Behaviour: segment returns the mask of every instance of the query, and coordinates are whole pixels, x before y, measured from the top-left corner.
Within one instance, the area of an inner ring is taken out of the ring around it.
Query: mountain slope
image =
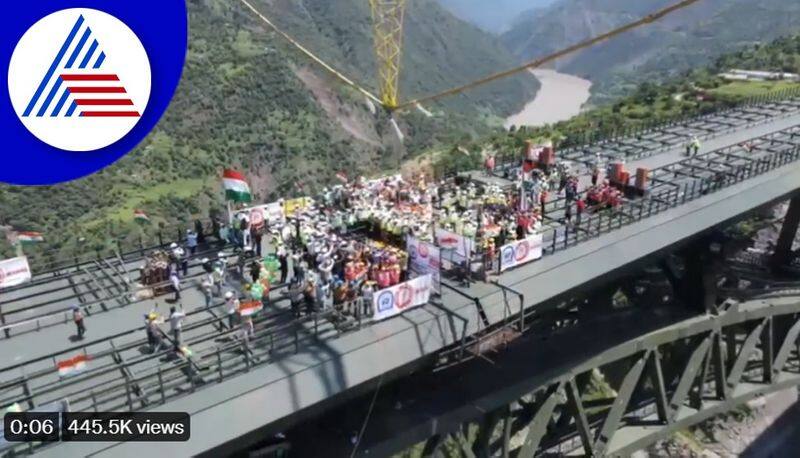
[[[555,65],[561,70],[591,78],[595,83],[594,91],[602,95],[620,95],[640,82],[679,74],[694,66],[708,63],[718,56],[754,42],[765,42],[800,30],[800,3],[795,0],[704,0],[662,20],[561,60]],[[503,36],[503,41],[519,59],[525,60],[551,52],[633,20],[674,2],[673,0],[561,0],[550,7],[531,13]]]
[[[513,65],[514,57],[506,51],[500,40],[456,18],[432,0],[416,0],[408,2],[405,20],[405,35],[400,88],[402,100],[442,90],[477,79],[490,73]],[[367,0],[261,0],[264,11],[272,12],[273,19],[301,42],[306,43],[324,59],[374,90],[377,85],[369,6]],[[487,111],[504,115],[514,112],[538,87],[530,77],[516,77],[441,102],[443,107],[465,114]]]
[[[555,0],[493,0],[489,2],[485,0],[437,0],[441,5],[460,18],[492,33],[502,33],[508,30],[517,19],[521,13],[552,4]]]
[[[408,139],[403,145],[398,142],[383,113],[372,115],[361,95],[334,82],[260,24],[239,2],[228,0],[195,0],[188,2],[190,39],[183,79],[169,110],[151,135],[130,154],[106,170],[77,181],[56,186],[29,188],[0,185],[0,225],[45,232],[47,244],[32,250],[55,257],[71,256],[81,236],[88,241],[79,251],[110,246],[114,238],[138,236],[139,229],[132,222],[133,209],[143,209],[155,223],[144,231],[152,234],[159,224],[183,221],[223,208],[219,186],[221,168],[230,166],[246,172],[258,201],[313,191],[332,181],[336,171],[345,170],[352,175],[396,167],[407,157],[437,143],[488,130],[485,121],[531,97],[535,85],[530,78],[502,86],[500,93],[473,94],[437,107],[463,106],[463,113],[445,114],[429,119],[414,111],[398,117]],[[369,82],[374,71],[370,45],[356,41],[367,36],[368,18],[360,0],[259,1],[258,6],[288,23],[302,24],[304,43],[323,54],[329,53],[343,69]],[[513,62],[478,29],[460,22],[440,10],[428,19],[442,23],[441,29],[408,37],[409,52],[426,48],[426,54],[408,57],[409,66],[420,70],[406,84],[425,93],[437,89],[460,71],[486,72]],[[432,27],[436,24],[413,21],[419,13],[411,12],[411,28]],[[456,57],[442,54],[451,48],[460,54]],[[426,44],[423,40],[434,36],[439,42]],[[330,11],[332,3],[340,3],[343,7]]]

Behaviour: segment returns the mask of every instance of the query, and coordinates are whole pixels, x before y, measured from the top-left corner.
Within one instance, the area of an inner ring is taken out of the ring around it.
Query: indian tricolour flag
[[[150,222],[150,220],[148,216],[144,211],[136,209],[135,211],[134,209],[134,220],[139,223],[145,223],[145,224]]]
[[[241,316],[249,316],[255,314],[263,309],[263,302],[255,300],[253,301],[242,302],[239,307],[239,311]]]
[[[226,193],[226,198],[235,202],[250,202],[252,199],[252,194],[249,186],[243,174],[229,169],[225,169],[223,175],[223,183]]]
[[[24,245],[32,244],[45,241],[44,240],[43,236],[40,232],[24,231],[22,232],[18,232],[16,238],[18,242]]]
[[[59,376],[64,377],[72,375],[78,372],[82,371],[86,368],[89,357],[86,355],[81,354],[69,359],[55,362],[58,369]]]

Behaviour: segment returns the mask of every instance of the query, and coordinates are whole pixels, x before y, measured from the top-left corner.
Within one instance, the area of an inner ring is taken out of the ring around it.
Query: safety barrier
[[[750,178],[764,174],[800,159],[800,144],[789,150],[769,154],[765,157],[749,160],[746,164],[736,167],[734,173],[725,173],[720,177],[693,180],[682,185],[676,184],[666,189],[651,193],[644,198],[625,202],[617,207],[583,214],[573,223],[566,225],[560,225],[544,232],[543,256],[547,256],[574,246],[589,239],[595,238],[714,192],[727,188]],[[481,250],[473,256],[473,262],[481,261],[487,270],[472,270],[472,279],[484,280],[486,271],[500,274],[499,252],[489,255]],[[800,137],[800,132],[790,128],[762,137],[766,142],[776,135],[788,132],[791,137]],[[730,149],[729,147],[693,157],[696,159]],[[563,210],[563,207],[550,207],[548,211]]]

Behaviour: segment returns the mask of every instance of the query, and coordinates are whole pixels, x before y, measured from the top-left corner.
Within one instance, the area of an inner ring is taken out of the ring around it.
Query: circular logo
[[[392,309],[394,305],[394,296],[391,291],[385,291],[379,295],[377,303],[378,303],[378,312],[384,312],[388,311]]]
[[[263,210],[259,208],[260,209],[253,209],[250,213],[250,220],[251,226],[257,227],[257,228],[264,224],[265,219],[264,217]]]
[[[147,53],[138,37],[125,23],[105,12],[86,8],[74,8],[59,11],[46,16],[31,26],[18,42],[10,61],[8,73],[8,90],[15,112],[25,127],[40,140],[56,148],[67,151],[94,151],[115,143],[130,132],[139,121],[146,108],[151,93],[151,69]]]
[[[502,260],[505,265],[506,265],[513,262],[515,258],[515,251],[513,246],[507,246],[502,252]]]
[[[413,295],[412,289],[407,285],[402,285],[397,292],[397,307],[401,310],[407,308],[411,303]]]
[[[5,153],[0,160],[0,182],[19,185],[50,185],[82,177],[108,166],[136,147],[152,130],[166,110],[180,80],[187,50],[187,17],[185,0],[140,0],[136,2],[110,2],[106,0],[54,0],[46,2],[11,2],[4,15],[0,15],[0,73],[7,83],[7,90],[0,90],[0,123],[2,127]]]
[[[427,258],[429,254],[429,250],[427,245],[425,244],[420,244],[419,247],[419,254],[421,258]]]
[[[516,253],[516,258],[519,262],[523,260],[528,256],[530,249],[529,245],[527,241],[523,241],[517,246]]]

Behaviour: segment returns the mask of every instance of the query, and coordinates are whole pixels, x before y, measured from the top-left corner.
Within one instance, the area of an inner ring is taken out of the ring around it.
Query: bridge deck
[[[457,315],[467,319],[467,333],[478,332],[481,321],[473,302],[451,291],[445,291],[442,306],[430,305],[410,311],[398,318],[375,324],[333,340],[317,341],[268,365],[254,368],[249,375],[206,387],[199,393],[180,398],[154,409],[186,411],[192,414],[192,441],[184,444],[159,444],[151,449],[141,444],[68,444],[46,451],[50,453],[112,453],[118,457],[151,452],[158,456],[170,454],[195,454],[220,446],[248,432],[296,415],[305,409],[385,374],[420,362],[422,358],[457,341],[460,334]],[[695,199],[546,257],[539,261],[505,273],[498,280],[525,295],[525,304],[543,304],[581,288],[602,281],[687,240],[759,207],[784,199],[795,192],[800,178],[800,165],[792,163]],[[492,284],[478,283],[462,291],[479,298],[490,322],[498,322],[504,318],[505,306],[501,290]]]
[[[208,384],[198,393],[185,395],[152,410],[186,411],[192,414],[192,441],[185,444],[65,444],[43,450],[43,454],[84,454],[101,452],[124,456],[152,453],[156,456],[200,453],[233,440],[245,433],[293,416],[307,408],[385,374],[421,363],[425,357],[460,340],[463,320],[468,334],[479,331],[481,320],[473,301],[447,288],[440,305],[432,304],[410,311],[400,317],[372,325],[334,339],[312,339],[295,353],[284,349],[272,355],[273,364],[252,367],[248,375]],[[601,281],[644,259],[655,255],[753,209],[784,198],[794,192],[800,179],[800,166],[794,163],[751,178],[560,251],[539,261],[502,274],[498,280],[524,294],[526,305],[541,304]],[[502,321],[507,314],[501,289],[491,284],[477,283],[460,291],[480,299],[490,324]],[[793,115],[707,141],[704,149],[732,145],[800,122],[800,116]],[[40,333],[31,333],[39,339],[23,335],[4,341],[4,349],[14,342],[12,355],[24,352],[24,359],[51,351],[55,345]],[[108,329],[117,329],[115,323],[140,320],[151,304],[131,306],[130,317],[121,320],[117,313],[98,314],[89,324],[107,315]],[[675,148],[667,153],[645,159],[649,165],[663,160],[671,154],[673,163],[680,150]],[[305,323],[303,333],[313,337],[312,323]],[[201,302],[202,298],[186,296],[188,300]],[[14,343],[23,337],[25,344]]]

